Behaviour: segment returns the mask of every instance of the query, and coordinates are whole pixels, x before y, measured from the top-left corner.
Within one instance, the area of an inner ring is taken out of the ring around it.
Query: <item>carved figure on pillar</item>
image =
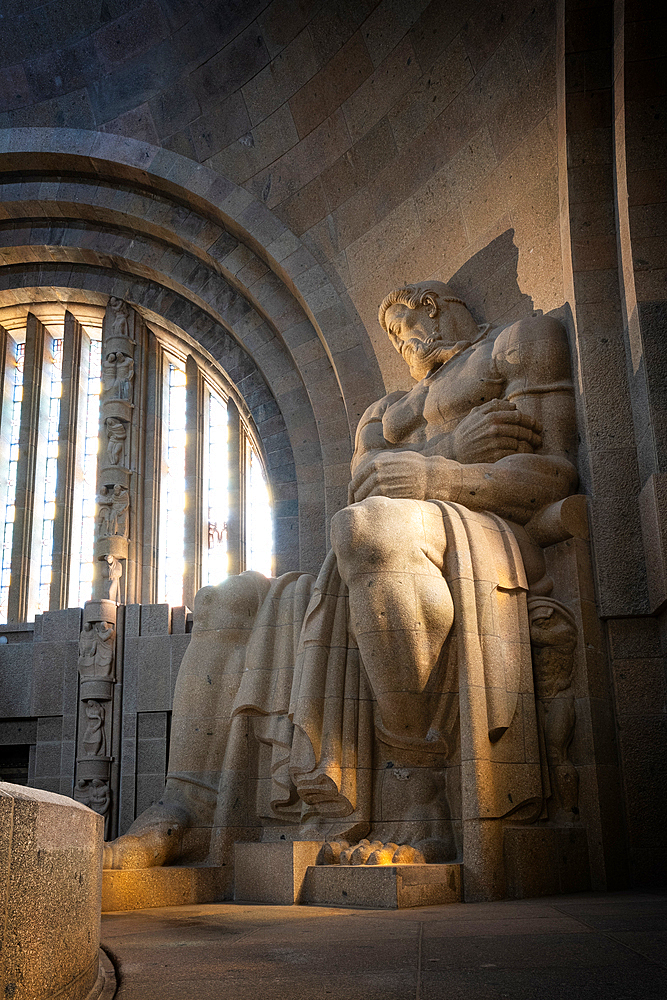
[[[102,364],[102,383],[103,389],[101,398],[103,403],[113,400],[119,400],[132,401],[132,383],[134,376],[134,362],[132,358],[120,352],[110,352],[105,357]]]
[[[333,516],[330,551],[317,578],[296,572],[273,581],[249,572],[197,593],[192,639],[181,666],[175,691],[168,779],[161,801],[136,820],[128,834],[106,848],[107,867],[135,867],[173,862],[187,850],[189,828],[209,829],[214,857],[229,860],[232,841],[241,839],[236,814],[249,815],[247,839],[255,839],[257,826],[286,826],[292,839],[323,840],[321,863],[381,864],[464,859],[467,879],[480,896],[493,897],[502,860],[502,823],[509,819],[532,821],[542,813],[543,790],[536,705],[532,679],[528,599],[548,597],[553,588],[540,544],[530,535],[533,516],[573,493],[577,485],[574,407],[566,332],[556,320],[536,315],[501,328],[477,324],[463,301],[449,286],[434,280],[394,290],[380,304],[379,321],[416,382],[409,391],[391,393],[367,409],[357,429],[347,507]],[[238,786],[235,767],[249,729],[271,751],[254,800]],[[203,718],[220,720],[210,736],[196,721]]]
[[[105,426],[108,443],[107,446],[107,456],[110,464],[116,466],[122,464],[123,460],[124,447],[124,443],[127,437],[127,428],[125,423],[118,419],[108,416],[105,420]]]
[[[108,304],[113,313],[113,318],[111,323],[110,334],[111,337],[124,337],[130,339],[129,322],[129,306],[125,301],[115,296],[110,296]]]
[[[96,778],[91,780],[79,779],[76,783],[74,790],[74,798],[102,816],[104,820],[104,837],[107,838],[110,815],[111,793],[108,783],[102,779]]]
[[[122,563],[112,555],[108,554],[100,559],[103,565],[104,588],[105,592],[102,596],[107,599],[116,603],[120,602],[120,580],[122,576]]]
[[[578,812],[578,773],[568,754],[576,723],[575,700],[572,686],[574,671],[574,654],[577,642],[577,627],[572,613],[562,604],[549,598],[543,597],[530,601],[528,607],[536,694],[538,698],[538,716],[544,739],[551,789],[548,805],[551,818],[558,822],[573,822]]]
[[[91,756],[102,755],[106,755],[106,741],[104,728],[105,718],[105,709],[100,703],[94,700],[90,700],[85,703],[85,711],[88,722],[83,737],[83,746],[86,753]]]
[[[78,669],[81,674],[92,673],[94,669],[96,652],[98,639],[98,635],[91,622],[85,622],[79,637],[79,646]]]
[[[110,487],[106,486],[102,486],[96,498],[98,509],[96,517],[97,535],[98,539],[109,536],[114,533],[111,529],[110,524],[112,511],[113,493]]]
[[[128,537],[128,514],[130,503],[129,492],[126,487],[117,484],[113,488],[113,492],[111,496],[111,503],[110,512],[108,520],[108,535],[118,535],[124,537]]]

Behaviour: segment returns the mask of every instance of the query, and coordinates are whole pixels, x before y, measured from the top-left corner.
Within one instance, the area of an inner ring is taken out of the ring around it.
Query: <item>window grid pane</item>
[[[205,562],[204,582],[209,585],[216,585],[226,579],[229,571],[228,560],[228,469],[229,461],[228,454],[229,442],[227,405],[220,396],[210,390],[209,401],[207,476],[207,494],[206,503],[208,514],[208,545]]]
[[[166,406],[167,441],[166,446],[166,466],[162,478],[161,501],[164,509],[161,584],[161,599],[172,606],[182,606],[183,602],[185,489],[186,390],[186,379],[185,368],[170,362],[169,367]]]
[[[246,561],[248,569],[260,572],[269,577],[273,574],[273,546],[272,513],[269,492],[262,464],[249,438],[247,443],[246,522]]]
[[[93,568],[94,562],[96,489],[99,423],[101,362],[101,340],[91,340],[83,349],[89,352],[88,377],[85,422],[85,439],[83,451],[83,475],[81,531],[78,548],[74,550],[73,557],[72,574],[78,581],[78,606],[82,607],[92,594]]]
[[[35,613],[42,613],[49,610],[53,551],[53,532],[56,509],[57,470],[60,404],[62,393],[62,376],[63,340],[53,338],[51,347],[50,370],[49,406],[47,436],[47,456],[44,489],[44,510],[42,522],[38,599]]]
[[[0,620],[7,622],[8,601],[11,572],[11,558],[15,509],[15,502],[19,448],[19,441],[25,353],[25,344],[18,344],[15,351],[16,365],[14,369],[14,379],[12,399],[8,477],[5,498],[4,523],[2,541],[2,558],[0,572]]]

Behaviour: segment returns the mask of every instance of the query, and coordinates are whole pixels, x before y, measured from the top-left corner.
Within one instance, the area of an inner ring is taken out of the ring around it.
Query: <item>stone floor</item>
[[[461,904],[396,911],[360,910],[233,903],[184,906],[103,915],[102,944],[116,966],[119,984],[116,1000],[227,1000],[321,1000],[329,996],[338,1000],[559,1000],[665,1000],[667,996],[667,893],[587,893],[534,900],[480,904]]]

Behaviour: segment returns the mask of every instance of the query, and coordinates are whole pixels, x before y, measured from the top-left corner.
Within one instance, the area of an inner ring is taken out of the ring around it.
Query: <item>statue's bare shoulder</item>
[[[506,396],[514,389],[531,388],[547,391],[551,388],[557,389],[571,384],[570,356],[566,331],[559,321],[549,316],[533,316],[518,321],[500,330],[496,336],[493,349],[493,359],[498,373],[507,380]]]

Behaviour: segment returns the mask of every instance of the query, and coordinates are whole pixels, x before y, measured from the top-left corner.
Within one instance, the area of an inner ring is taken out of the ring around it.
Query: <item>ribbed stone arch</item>
[[[211,355],[237,390],[241,411],[249,418],[263,449],[275,505],[276,568],[281,572],[299,567],[316,572],[325,550],[324,497],[323,477],[313,473],[321,463],[318,442],[311,448],[292,449],[292,439],[303,432],[297,418],[308,401],[302,384],[282,399],[287,419],[253,359],[209,312],[156,282],[114,269],[54,262],[50,264],[14,265],[0,269],[0,306],[59,301],[66,307],[82,302],[105,306],[111,294],[131,303],[147,319]]]
[[[20,129],[1,132],[0,143],[3,260],[0,287],[8,293],[17,283],[98,290],[123,297],[189,333],[184,315],[201,317],[196,327],[226,332],[252,361],[270,389],[284,423],[286,439],[294,455],[298,496],[284,500],[298,501],[300,566],[315,569],[325,548],[329,517],[345,503],[352,436],[362,410],[382,391],[377,363],[354,309],[341,298],[301,242],[254,197],[210,171],[172,153],[131,140],[71,130]]]

